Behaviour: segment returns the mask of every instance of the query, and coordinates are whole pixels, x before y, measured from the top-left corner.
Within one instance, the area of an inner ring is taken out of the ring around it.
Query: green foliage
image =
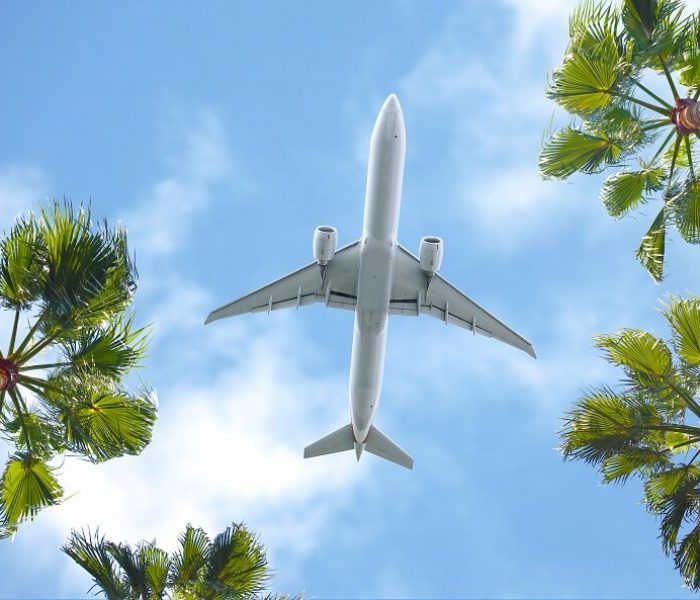
[[[147,330],[134,327],[133,317],[124,313],[132,301],[137,273],[130,258],[124,229],[110,229],[105,222],[93,228],[89,209],[56,202],[35,215],[21,216],[0,242],[0,303],[15,314],[8,345],[0,354],[0,379],[9,389],[0,389],[0,434],[18,451],[6,466],[0,498],[0,534],[13,532],[21,521],[33,518],[41,508],[60,502],[62,491],[50,466],[53,458],[69,451],[97,462],[128,454],[138,454],[149,442],[158,409],[152,390],[131,391],[121,384],[125,375],[141,361],[148,343]],[[10,382],[7,368],[14,370],[16,381]],[[29,320],[28,330],[21,332],[21,324]]]
[[[170,556],[152,542],[141,542],[134,548],[126,544],[116,544],[108,541],[97,532],[93,534],[74,531],[62,550],[93,576],[94,584],[111,600],[125,600],[133,598],[160,599],[164,598],[225,600],[259,598],[270,581],[270,573],[264,547],[243,525],[234,523],[211,541],[205,532],[188,524],[185,531],[179,536],[180,548]]]
[[[663,186],[664,170],[658,167],[648,167],[638,171],[618,171],[607,178],[603,185],[601,192],[601,198],[610,215],[614,217],[621,217],[641,204],[646,203],[648,199],[648,194],[658,191]]]
[[[687,299],[673,298],[663,312],[672,330],[672,340],[667,343],[648,332],[630,329],[597,336],[596,343],[607,361],[624,371],[621,389],[593,388],[577,401],[567,414],[561,434],[564,459],[582,460],[599,468],[604,483],[624,483],[631,475],[641,478],[644,485],[644,500],[649,512],[660,517],[660,535],[664,551],[674,557],[676,566],[687,584],[694,590],[700,590],[700,563],[698,551],[700,524],[700,460],[700,406],[696,399],[700,389],[700,299],[694,297]]]
[[[700,21],[698,15],[684,16],[679,0],[625,0],[616,7],[605,1],[584,0],[571,16],[569,29],[570,39],[561,67],[553,71],[546,94],[574,117],[574,122],[548,135],[542,145],[539,164],[542,177],[565,179],[577,172],[591,174],[618,167],[603,183],[600,197],[611,216],[619,218],[654,200],[660,200],[661,206],[653,212],[655,216],[635,255],[656,282],[663,279],[667,233],[674,226],[687,243],[700,243],[700,194],[693,163],[692,148],[696,132],[675,128],[677,101],[681,97],[674,76],[687,87],[686,94],[695,100],[700,92]],[[670,93],[664,98],[644,85],[645,77],[664,76]],[[635,156],[641,168],[635,171],[627,167],[627,160]],[[664,134],[650,152],[648,148],[659,132]],[[676,143],[667,146],[673,137]]]

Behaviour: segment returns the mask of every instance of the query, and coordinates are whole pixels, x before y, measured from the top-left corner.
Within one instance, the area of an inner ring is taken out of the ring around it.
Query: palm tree
[[[159,600],[165,598],[180,600],[220,600],[258,598],[264,591],[270,575],[264,546],[241,524],[234,524],[211,540],[204,531],[189,524],[179,538],[179,549],[170,555],[151,542],[141,542],[133,549],[127,544],[116,544],[106,540],[97,530],[94,534],[74,531],[62,550],[91,575],[95,584],[108,600]]]
[[[118,227],[111,230],[105,223],[93,228],[89,209],[56,202],[36,215],[18,217],[10,231],[0,241],[0,305],[12,313],[12,326],[7,347],[0,350],[0,433],[14,449],[0,480],[0,538],[12,534],[23,520],[34,517],[40,509],[60,502],[63,492],[51,461],[60,454],[77,454],[96,463],[125,454],[138,454],[149,442],[157,411],[154,393],[145,388],[133,393],[120,383],[128,371],[138,364],[147,346],[147,331],[133,327],[133,317],[127,314],[136,285],[136,270],[128,255],[126,232]]]
[[[695,151],[695,140],[700,133],[700,13],[685,17],[680,0],[624,0],[621,7],[615,8],[604,2],[584,1],[570,18],[570,41],[561,67],[553,72],[546,93],[575,118],[572,124],[552,133],[541,149],[539,167],[543,178],[565,179],[576,172],[593,173],[615,168],[602,185],[601,198],[610,215],[618,219],[657,197],[660,206],[637,251],[637,257],[656,281],[663,279],[667,227],[674,226],[683,239],[692,244],[700,244],[700,182],[695,171],[699,161]],[[668,96],[663,97],[649,88],[656,88],[654,77],[663,79],[659,84],[668,88]]]
[[[648,332],[627,328],[618,333],[597,336],[596,342],[607,361],[622,368],[625,376],[618,391],[606,386],[591,388],[570,410],[561,434],[564,459],[578,459],[597,466],[605,483],[623,483],[633,474],[643,480],[645,505],[651,513],[660,517],[660,536],[665,553],[674,557],[676,567],[692,590],[700,591],[700,448],[700,298],[694,297],[686,300],[673,299],[663,312],[672,330],[672,337],[668,344]]]

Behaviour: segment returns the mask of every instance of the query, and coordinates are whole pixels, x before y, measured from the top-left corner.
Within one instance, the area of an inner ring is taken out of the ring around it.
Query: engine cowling
[[[314,230],[313,243],[313,255],[319,265],[326,266],[333,258],[335,253],[337,242],[337,230],[331,226],[319,226]]]
[[[421,239],[419,252],[420,268],[428,275],[432,277],[440,268],[443,254],[443,242],[441,238],[430,236],[426,236]]]

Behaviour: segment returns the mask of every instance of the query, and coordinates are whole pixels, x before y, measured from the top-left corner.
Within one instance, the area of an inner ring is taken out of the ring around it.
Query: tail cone
[[[357,459],[358,463],[359,461],[363,451],[365,448],[365,443],[355,442],[355,451]]]

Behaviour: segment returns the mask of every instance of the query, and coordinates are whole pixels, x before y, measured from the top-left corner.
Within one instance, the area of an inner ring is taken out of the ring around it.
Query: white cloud
[[[135,208],[123,218],[128,225],[130,238],[132,246],[153,257],[169,255],[186,242],[190,220],[210,205],[213,193],[217,186],[231,181],[235,172],[224,125],[215,110],[206,109],[198,112],[188,125],[174,126],[175,131],[168,132],[173,144],[166,152],[166,162],[171,173],[154,184],[149,191],[137,199]]]
[[[38,201],[46,201],[48,194],[48,184],[46,176],[41,170],[34,166],[17,164],[7,164],[0,167],[0,231],[8,230],[18,213],[32,209],[36,209]]]

